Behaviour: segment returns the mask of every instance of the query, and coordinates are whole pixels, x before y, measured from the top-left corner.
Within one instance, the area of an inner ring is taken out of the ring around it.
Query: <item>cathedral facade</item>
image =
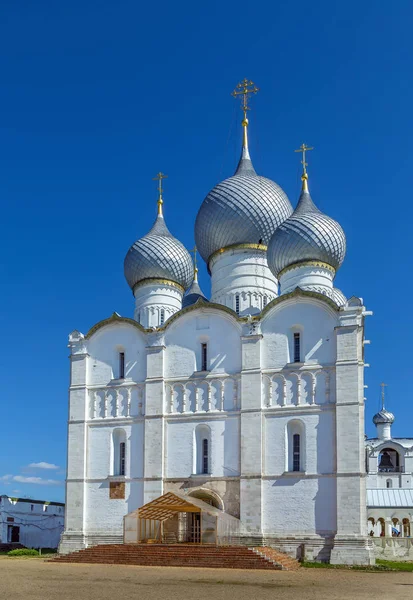
[[[161,175],[157,217],[150,231],[131,246],[124,263],[125,276],[135,298],[134,319],[114,315],[92,327],[86,335],[74,330],[69,337],[71,369],[69,407],[66,523],[59,551],[68,552],[98,543],[120,542],[123,538],[123,518],[129,513],[170,491],[202,500],[240,521],[238,544],[271,545],[298,556],[304,547],[306,557],[345,564],[373,562],[372,542],[367,534],[364,423],[364,323],[367,312],[360,297],[347,297],[333,285],[335,274],[345,258],[346,236],[338,223],[318,209],[310,196],[303,144],[302,190],[295,211],[283,190],[273,181],[256,173],[248,150],[248,123],[245,102],[241,158],[234,174],[213,188],[200,206],[195,225],[195,242],[211,276],[211,299],[207,299],[201,291],[189,251],[168,231],[163,214]],[[236,88],[248,99],[248,81]]]

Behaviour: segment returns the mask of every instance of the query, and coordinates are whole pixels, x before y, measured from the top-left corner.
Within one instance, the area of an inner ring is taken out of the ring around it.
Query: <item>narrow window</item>
[[[202,343],[201,346],[201,370],[203,371],[207,371],[208,369],[207,345],[206,343]]]
[[[294,362],[300,362],[300,333],[294,333]]]
[[[238,293],[235,297],[235,310],[238,315],[240,311],[240,298]]]
[[[293,471],[300,471],[300,435],[298,434],[294,434],[293,437]]]
[[[48,511],[48,507],[49,506],[45,505],[44,505],[43,509],[44,507],[44,512],[47,512]]]
[[[119,475],[124,476],[125,474],[125,465],[126,451],[126,447],[125,442],[121,442],[119,446]]]
[[[125,354],[124,352],[120,352],[119,355],[119,378],[122,379],[125,377]]]
[[[204,474],[208,474],[209,470],[208,444],[208,439],[203,439],[202,442],[202,473]]]
[[[31,504],[31,512],[35,511],[34,510],[34,506],[35,505]]]
[[[267,296],[264,296],[263,301],[263,306],[264,308],[267,304]]]
[[[389,478],[386,482],[386,487],[388,488],[392,488],[392,482]]]
[[[160,325],[162,326],[164,324],[165,318],[165,310],[163,309],[161,309],[160,314]]]

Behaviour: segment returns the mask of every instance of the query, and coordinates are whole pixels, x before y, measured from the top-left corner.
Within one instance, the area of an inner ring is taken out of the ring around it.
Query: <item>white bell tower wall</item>
[[[278,281],[271,272],[268,266],[266,254],[266,247],[253,244],[242,244],[214,253],[209,262],[209,269],[211,273],[211,301],[231,308],[241,316],[249,314],[259,314],[266,305],[278,296]]]
[[[162,326],[172,315],[182,309],[182,301],[184,290],[181,286],[172,281],[159,279],[149,279],[136,285],[134,289],[135,305],[134,317],[144,328],[158,327]]]

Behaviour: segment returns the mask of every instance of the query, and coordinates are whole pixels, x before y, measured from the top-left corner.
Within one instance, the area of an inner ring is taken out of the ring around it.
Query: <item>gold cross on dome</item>
[[[193,258],[194,268],[197,269],[197,249],[196,244],[192,250],[190,250],[191,255],[192,254],[193,254]]]
[[[166,175],[161,172],[160,172],[152,179],[158,181],[158,189],[159,195],[157,205],[158,203],[158,215],[161,216],[163,215],[162,207],[163,203],[162,194],[163,190],[162,185],[162,180],[168,177],[167,175]]]
[[[381,389],[381,397],[382,409],[384,409],[385,395],[385,386],[386,388],[388,384],[382,382],[380,385]]]
[[[160,172],[152,179],[158,181],[158,185],[159,197],[162,198],[162,194],[163,190],[162,185],[162,180],[169,177],[161,172]]]
[[[246,112],[251,109],[248,104],[249,98],[252,94],[256,94],[259,90],[251,80],[244,79],[242,82],[238,83],[235,89],[232,93],[233,97],[241,96],[241,108],[244,113],[244,120],[246,120]]]
[[[306,168],[308,165],[308,163],[306,163],[306,152],[310,151],[314,149],[314,147],[308,147],[304,142],[300,147],[299,149],[295,150],[295,152],[298,152],[302,153],[302,160],[301,162],[303,166],[303,174],[306,175],[307,173]]]

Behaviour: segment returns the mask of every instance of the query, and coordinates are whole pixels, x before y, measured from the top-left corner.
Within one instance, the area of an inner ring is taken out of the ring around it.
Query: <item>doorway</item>
[[[8,542],[11,543],[19,543],[20,541],[20,528],[19,526],[9,525],[8,528]]]
[[[193,513],[188,513],[190,516],[189,542],[193,543],[201,543],[201,513],[195,512]]]

